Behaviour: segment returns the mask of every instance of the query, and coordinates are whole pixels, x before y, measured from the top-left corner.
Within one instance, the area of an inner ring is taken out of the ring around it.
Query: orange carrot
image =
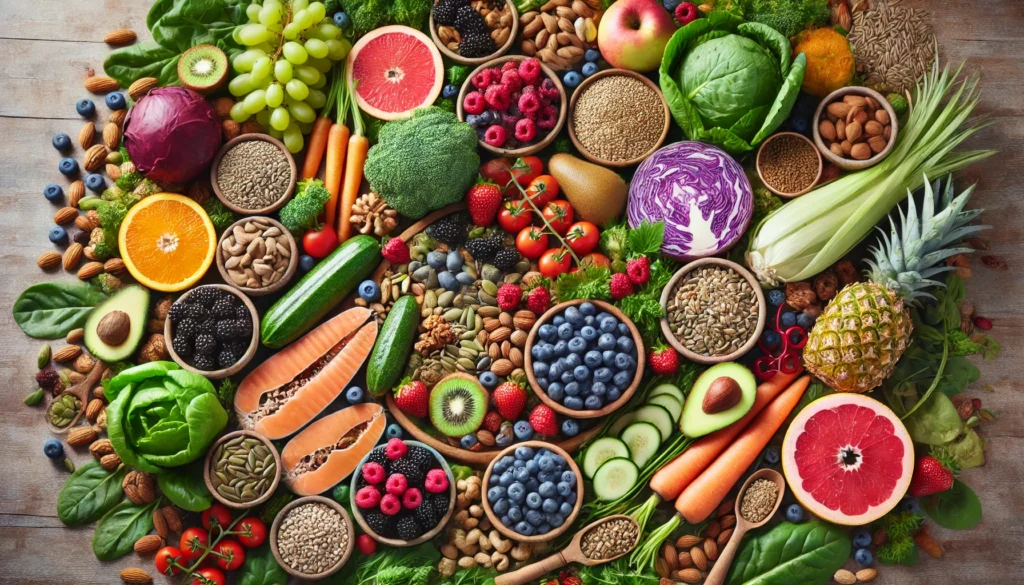
[[[687,487],[683,491],[677,499],[675,506],[678,513],[689,523],[698,524],[708,518],[717,508],[728,493],[757,458],[799,402],[810,382],[810,376],[804,376],[791,385],[766,406],[763,410],[717,459]]]
[[[759,412],[793,381],[797,377],[798,373],[786,374],[779,372],[775,376],[759,385],[756,391],[755,401],[746,415],[736,422],[697,440],[680,455],[658,470],[650,480],[650,488],[666,501],[674,499],[730,445],[735,437],[757,416]]]
[[[320,115],[316,120],[309,138],[302,170],[302,181],[316,178],[327,147],[328,135],[333,123],[330,113],[334,109],[337,86],[333,83],[328,93],[327,101]]]
[[[340,65],[335,81],[338,88],[336,94],[337,114],[337,122],[330,127],[327,140],[327,148],[325,156],[325,168],[324,185],[331,196],[325,207],[325,220],[328,225],[334,224],[342,180],[344,165],[349,137],[349,130],[345,123],[348,112],[347,106],[349,97],[344,78],[344,65]]]
[[[339,243],[343,243],[352,236],[352,227],[351,222],[352,208],[359,194],[360,187],[363,177],[363,169],[366,161],[369,148],[369,141],[364,135],[364,127],[361,114],[355,99],[351,99],[351,103],[354,131],[348,142],[348,153],[345,168],[344,182],[339,202],[337,215],[338,219],[336,231]],[[354,87],[348,87],[350,94],[354,91]]]

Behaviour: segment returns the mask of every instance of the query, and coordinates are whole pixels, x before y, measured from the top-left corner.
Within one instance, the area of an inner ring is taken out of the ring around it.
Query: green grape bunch
[[[316,117],[316,111],[324,107],[328,99],[326,90],[334,63],[346,58],[352,44],[343,37],[341,29],[326,17],[326,8],[323,3],[306,0],[264,0],[263,4],[253,3],[247,7],[246,12],[249,22],[234,28],[233,38],[248,49],[232,58],[232,66],[236,74],[229,84],[229,92],[239,100],[231,110],[231,117],[240,124],[253,117],[273,136],[282,140],[290,152],[297,153],[304,148],[304,135],[311,133]]]

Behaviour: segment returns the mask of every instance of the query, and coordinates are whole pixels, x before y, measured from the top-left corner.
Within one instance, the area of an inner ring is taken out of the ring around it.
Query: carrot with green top
[[[334,225],[338,204],[346,155],[349,139],[349,129],[345,124],[350,96],[345,80],[344,63],[341,63],[336,73],[335,83],[337,90],[335,96],[337,109],[336,113],[337,119],[336,123],[331,126],[328,136],[325,160],[325,171],[324,184],[331,196],[325,207],[325,220],[328,225]]]
[[[363,177],[363,171],[367,158],[369,147],[369,141],[366,137],[362,117],[357,103],[354,99],[350,100],[353,120],[353,133],[348,141],[348,154],[345,167],[344,183],[341,194],[338,213],[337,234],[339,243],[343,243],[353,235],[353,231],[351,222],[352,208],[359,194],[360,187]],[[349,94],[354,94],[354,85],[347,87]]]
[[[327,101],[320,115],[316,120],[310,135],[302,172],[302,181],[316,178],[328,144],[328,138],[333,122],[331,114],[336,105],[335,98],[337,90],[337,84],[333,83],[328,93]]]

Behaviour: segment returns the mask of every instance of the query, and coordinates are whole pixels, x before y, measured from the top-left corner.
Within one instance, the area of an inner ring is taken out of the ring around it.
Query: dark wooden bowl
[[[576,299],[555,305],[536,321],[528,336],[524,350],[524,367],[530,385],[541,401],[557,412],[570,418],[585,419],[602,417],[619,409],[630,399],[639,387],[643,375],[646,358],[644,344],[640,333],[633,322],[618,309],[609,303],[596,300]],[[619,399],[596,410],[573,410],[550,398],[537,382],[532,366],[532,348],[538,336],[539,328],[570,306],[580,305],[585,302],[591,302],[601,310],[609,313],[628,326],[637,349],[637,363],[635,375],[631,384],[622,394]]]
[[[214,287],[232,294],[240,299],[249,311],[252,322],[252,333],[249,346],[246,352],[235,364],[228,368],[209,371],[200,370],[189,364],[176,353],[171,342],[173,338],[173,325],[170,318],[165,320],[164,330],[165,344],[170,357],[185,370],[213,379],[222,379],[234,375],[243,369],[253,358],[259,345],[259,330],[260,320],[258,312],[250,299],[241,291],[231,286],[223,284],[212,284],[194,288],[183,294],[175,303],[181,302],[196,290],[205,287]]]
[[[352,509],[352,514],[363,531],[379,543],[394,547],[411,547],[428,541],[441,532],[447,525],[455,510],[456,492],[456,483],[453,472],[444,457],[436,450],[429,445],[418,441],[405,440],[406,445],[423,447],[432,453],[446,473],[450,484],[449,492],[450,498],[448,511],[434,528],[414,540],[406,540],[386,538],[376,533],[367,525],[359,508],[354,505],[354,499],[357,489],[357,483],[359,471],[369,458],[369,453],[364,457],[352,475],[350,482],[351,487],[350,496],[353,502]],[[393,413],[398,408],[388,407]],[[392,393],[388,393],[389,400]]]
[[[239,430],[227,434],[221,437],[211,445],[207,452],[204,463],[204,482],[211,495],[220,503],[232,509],[246,509],[258,506],[272,497],[279,484],[283,469],[280,454],[271,441],[259,433],[248,430]],[[254,500],[243,503],[233,502],[223,497],[216,491],[211,478],[214,453],[224,443],[240,436],[244,436],[256,438],[266,445],[274,456],[278,472],[269,487],[262,496]]]
[[[495,529],[505,536],[519,542],[538,543],[551,541],[562,535],[572,526],[580,511],[584,497],[583,476],[578,466],[571,456],[559,446],[542,441],[524,441],[510,446],[498,453],[488,466],[483,477],[481,490],[482,494],[482,504],[486,515]],[[576,501],[572,512],[561,526],[557,527],[546,533],[539,535],[525,536],[508,527],[504,526],[499,518],[492,509],[487,497],[487,489],[495,462],[504,456],[513,453],[515,449],[520,447],[545,448],[563,457],[576,477]]]
[[[278,291],[288,284],[295,274],[297,269],[299,254],[298,246],[294,237],[281,223],[270,217],[250,216],[237,221],[226,229],[218,242],[217,249],[215,256],[217,268],[221,276],[227,285],[235,288],[249,296],[254,297],[264,296]],[[291,257],[286,271],[280,280],[268,287],[252,288],[235,285],[229,276],[225,265],[226,259],[222,244],[236,226],[240,226],[251,220],[258,220],[266,222],[280,229],[284,235],[282,237],[291,251]]]
[[[842,169],[852,171],[864,169],[872,166],[887,157],[894,148],[899,130],[898,118],[892,106],[884,96],[876,91],[866,87],[852,86],[838,89],[827,96],[820,102],[813,117],[812,131],[814,142],[822,156],[827,160]],[[874,98],[888,114],[891,124],[891,133],[889,141],[884,149],[867,160],[858,160],[851,158],[837,156],[826,146],[819,133],[819,124],[826,108],[830,103],[841,100],[845,96],[850,94]]]
[[[506,42],[493,53],[484,57],[470,58],[461,56],[460,54],[449,49],[440,39],[437,32],[438,26],[434,24],[433,9],[429,19],[429,27],[431,38],[438,49],[445,57],[457,63],[464,65],[478,65],[503,55],[508,52],[518,37],[519,25],[519,14],[514,2],[505,2],[510,9],[512,20],[509,37]]]
[[[794,132],[780,132],[771,136],[760,145],[757,152],[755,165],[758,176],[767,189],[784,198],[795,198],[808,192],[816,186],[821,178],[823,167],[822,157],[821,153],[814,143],[804,135]],[[814,180],[802,190],[790,193],[783,192],[775,188],[766,180],[762,171],[762,155],[767,145],[774,140],[783,136],[794,136],[804,141],[811,146],[817,156],[817,171]]]
[[[482,140],[478,140],[479,146],[484,149],[500,156],[506,156],[516,158],[533,154],[543,149],[553,142],[561,131],[566,121],[568,108],[568,102],[565,90],[561,81],[553,70],[545,64],[540,63],[542,70],[547,77],[551,79],[560,94],[560,108],[558,120],[554,128],[550,130],[544,138],[528,146],[515,149],[499,148],[491,146]],[[472,90],[472,77],[482,70],[492,67],[500,67],[505,63],[510,61],[521,62],[529,57],[521,55],[508,55],[485,62],[471,72],[461,88],[456,106],[456,111],[459,119],[465,121],[466,116],[462,105],[466,94]]]
[[[635,165],[640,163],[661,147],[665,140],[669,131],[671,116],[668,106],[658,85],[640,73],[623,69],[607,69],[598,72],[584,80],[573,93],[570,102],[570,108],[568,128],[570,140],[583,157],[599,165],[613,167],[625,167]],[[631,77],[640,81],[656,93],[661,101],[663,109],[663,125],[660,137],[653,147],[638,157],[621,161],[614,161],[601,158],[589,152],[579,141],[575,133],[575,125],[573,120],[577,101],[584,91],[598,79],[612,76],[622,76]]]
[[[280,209],[290,200],[296,186],[298,173],[295,159],[282,142],[266,134],[243,134],[229,141],[219,150],[214,159],[210,171],[210,178],[211,186],[217,198],[229,209],[241,215],[268,215]],[[238,144],[244,142],[253,140],[261,140],[274,145],[285,155],[290,165],[291,177],[290,183],[283,196],[269,206],[258,209],[248,209],[239,207],[226,198],[221,191],[218,180],[218,173],[221,162],[225,153]]]
[[[271,527],[269,536],[271,552],[282,569],[291,575],[304,580],[314,581],[325,578],[337,572],[349,559],[355,546],[355,533],[351,516],[345,508],[333,500],[322,496],[307,496],[296,499],[285,506],[276,516]],[[320,573],[312,575],[305,574],[293,569],[284,561],[279,552],[277,535],[281,523],[288,512],[297,507],[308,503],[322,503],[337,511],[345,519],[348,530],[348,544],[344,553],[336,565]]]

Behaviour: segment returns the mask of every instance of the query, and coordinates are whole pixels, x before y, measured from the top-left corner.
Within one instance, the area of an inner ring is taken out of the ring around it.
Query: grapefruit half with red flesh
[[[819,517],[837,524],[856,526],[867,524],[879,518],[894,508],[907,491],[913,474],[914,452],[910,436],[902,422],[888,407],[870,397],[849,393],[837,393],[820,398],[806,407],[797,415],[786,434],[783,446],[783,469],[790,488],[802,505]]]
[[[414,109],[431,105],[441,92],[443,81],[443,67],[440,53],[430,39],[421,32],[406,26],[394,25],[379,28],[369,32],[357,41],[348,55],[347,77],[355,82],[354,96],[361,110],[376,118],[388,121],[410,117]]]

